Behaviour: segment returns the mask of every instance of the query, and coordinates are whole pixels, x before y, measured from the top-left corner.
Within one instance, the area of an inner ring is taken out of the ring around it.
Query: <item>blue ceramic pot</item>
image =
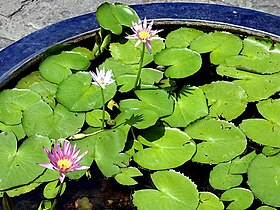
[[[183,24],[192,27],[205,27],[213,29],[220,29],[232,31],[236,33],[257,35],[262,36],[268,36],[275,40],[280,40],[280,17],[273,15],[257,11],[235,7],[211,4],[193,3],[153,3],[149,4],[136,5],[132,6],[137,12],[141,18],[156,19],[155,23],[160,24]],[[0,51],[0,87],[2,87],[33,63],[40,59],[40,55],[49,48],[56,44],[68,42],[76,42],[89,36],[93,36],[99,26],[94,13],[92,13],[68,19],[49,26],[35,32],[23,38]]]

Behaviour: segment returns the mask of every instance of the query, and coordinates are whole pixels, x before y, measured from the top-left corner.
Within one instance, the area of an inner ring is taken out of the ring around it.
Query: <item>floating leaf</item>
[[[207,115],[208,113],[208,108],[206,103],[206,99],[201,89],[196,87],[189,87],[187,86],[183,88],[183,89],[180,93],[177,100],[175,100],[175,105],[174,112],[169,116],[163,119],[166,122],[172,127],[185,127],[192,122]],[[188,90],[190,92],[186,93],[185,94],[184,90]]]
[[[92,79],[88,72],[79,72],[72,75],[59,84],[58,89],[56,95],[58,101],[68,109],[71,111],[87,111],[96,108],[100,108],[103,104],[100,87],[92,84]],[[104,96],[106,102],[110,100],[115,95],[116,91],[116,85],[117,84],[113,83],[109,85],[104,89]]]
[[[250,153],[242,157],[243,158],[238,157],[233,160],[230,165],[230,168],[229,173],[232,174],[240,174],[247,173],[248,168],[253,159],[256,157],[256,152],[254,151]]]
[[[135,92],[136,96],[140,99],[142,103],[150,109],[157,113],[159,117],[161,117],[169,115],[173,112],[174,101],[173,100],[166,91],[157,89],[159,90],[136,90]]]
[[[196,162],[205,163],[216,164],[221,162],[225,162],[230,160],[241,154],[245,150],[247,141],[245,136],[241,130],[236,127],[231,123],[224,121],[212,119],[203,119],[195,122],[189,125],[185,130],[185,131],[191,138],[203,142],[197,144],[197,151],[192,160]]]
[[[85,117],[84,113],[77,113],[71,112],[61,105],[59,103],[53,111],[50,106],[42,101],[38,101],[40,102],[35,103],[25,110],[23,114],[23,119],[22,121],[23,127],[27,135],[30,136],[38,134],[52,138],[56,139],[61,138],[65,138],[79,132],[84,123]]]
[[[19,80],[16,86],[16,88],[23,89],[28,89],[28,87],[29,87],[34,83],[42,81],[46,81],[45,80],[41,75],[39,71],[34,71],[32,72],[23,78]]]
[[[103,112],[102,110],[94,110],[90,112],[87,112],[86,115],[86,121],[90,126],[95,127],[101,127],[102,121],[101,122],[102,118]],[[109,120],[110,116],[108,112],[105,111],[105,116],[104,120]]]
[[[171,66],[166,69],[165,74],[167,77],[174,78],[184,78],[194,74],[195,73],[199,70],[202,64],[202,60],[200,54],[187,48],[168,48],[163,50],[155,55],[155,63],[162,66]]]
[[[191,42],[190,49],[191,49],[200,53],[204,53],[211,52],[210,55],[210,59],[211,63],[215,64],[219,64],[224,62],[225,58],[230,57],[234,55],[238,55],[241,50],[243,45],[242,41],[239,37],[229,33],[225,32],[213,32],[208,34],[204,34],[198,37]]]
[[[188,47],[193,40],[204,33],[201,31],[196,29],[190,28],[179,28],[179,29],[172,31],[167,35],[165,42],[167,48],[176,47],[183,48]]]
[[[62,189],[60,193],[60,195],[58,195],[59,187],[60,189],[59,182],[57,179],[56,181],[50,182],[44,187],[43,194],[45,198],[50,199],[56,198],[56,196],[59,196],[63,194],[66,188],[66,182],[63,183]]]
[[[10,196],[8,197],[12,197],[19,196],[19,195],[27,193],[33,190],[38,187],[38,186],[42,184],[40,183],[31,182],[33,183],[19,187],[9,190],[4,191]],[[2,197],[3,193],[1,191],[0,193],[0,197]]]
[[[133,177],[142,176],[143,175],[137,168],[131,167],[127,167],[129,168],[121,168],[121,173],[116,175],[115,178],[117,182],[123,185],[134,185],[138,183],[131,177]]]
[[[257,108],[260,114],[265,118],[270,121],[274,123],[276,123],[280,125],[280,114],[279,116],[280,110],[280,99],[275,100],[271,99],[267,99],[269,100],[260,101],[257,105]]]
[[[247,105],[247,95],[243,89],[237,85],[233,83],[224,81],[219,81],[215,82],[210,83],[212,84],[207,84],[201,87],[201,88],[206,96],[208,103],[210,107],[210,111],[209,115],[215,117],[220,117],[230,121],[231,120],[236,118],[242,114],[245,110]]]
[[[157,140],[151,141],[140,136],[138,139],[140,143],[141,143],[149,147],[144,149],[137,152],[133,157],[135,162],[137,162],[141,166],[148,169],[153,170],[159,170],[173,168],[180,166],[186,162],[191,159],[195,152],[196,148],[195,144],[191,141],[188,135],[178,129],[172,128],[165,128],[165,132],[163,136]],[[149,131],[152,133],[153,130]]]
[[[234,209],[238,210],[241,209],[245,209],[249,208],[252,204],[254,199],[254,197],[251,191],[247,189],[243,188],[233,188],[224,192],[221,196],[220,200],[225,201],[232,201],[227,208],[228,209]]]
[[[99,6],[96,12],[96,17],[98,21],[102,28],[109,30],[113,33],[118,35],[122,33],[122,25],[127,26],[132,26],[132,21],[137,23],[138,21],[138,16],[136,12],[133,9],[126,5],[119,3],[112,4],[110,3],[105,2]]]
[[[1,145],[0,150],[0,168],[1,166],[0,175],[1,179],[0,186],[0,190],[5,190],[14,187],[27,184],[34,180],[38,176],[43,173],[44,169],[43,167],[38,167],[37,163],[45,162],[49,161],[42,147],[50,148],[50,142],[48,138],[40,136],[35,135],[27,139],[23,142],[19,148],[17,148],[17,141],[15,137],[12,133],[0,133],[0,141]]]
[[[23,129],[22,124],[14,125],[8,125],[8,126],[0,122],[0,131],[7,132],[13,132],[16,136],[17,140],[19,140],[25,137],[26,134],[25,133]]]
[[[272,207],[266,206],[262,206],[256,209],[257,210],[277,210],[277,209]]]
[[[280,207],[280,190],[279,186],[280,180],[280,175],[279,173],[280,167],[279,163],[280,159],[280,154],[268,157],[260,153],[251,163],[248,169],[248,184],[254,195],[264,203],[268,205],[271,205],[276,207]]]
[[[279,143],[280,135],[280,125],[269,121],[264,119],[259,119],[255,118],[253,119],[247,119],[243,120],[241,124],[239,126],[244,133],[245,133],[247,137],[256,142],[263,145],[275,147],[280,147],[280,141]]]
[[[133,195],[133,204],[140,210],[146,210],[155,209],[168,210],[172,209],[181,210],[194,210],[197,208],[199,200],[199,195],[195,184],[187,177],[177,172],[173,171],[157,171],[151,175],[152,180],[157,189],[147,189],[135,191]]]
[[[46,80],[56,84],[58,84],[61,82],[70,75],[72,74],[71,69],[78,70],[87,70],[90,65],[90,62],[88,58],[80,53],[71,51],[65,51],[60,54],[47,57],[40,65],[39,70],[41,74]]]
[[[90,60],[93,60],[95,56],[94,55],[90,50],[84,47],[76,47],[72,49],[73,52],[77,52],[80,53],[85,56]]]
[[[200,202],[198,207],[197,210],[210,210],[208,209],[215,210],[222,210],[224,209],[224,205],[223,204],[215,194],[208,192],[200,192],[199,194],[199,198]]]
[[[280,148],[276,148],[267,146],[264,146],[262,150],[262,153],[267,156],[272,156],[280,152]]]
[[[125,64],[120,61],[116,60],[112,58],[107,58],[105,62],[100,65],[99,68],[100,69],[104,67],[106,69],[111,69],[113,72],[115,78],[118,84],[118,77],[122,76],[123,75],[137,75],[138,70],[139,66],[140,65],[135,64],[133,65]]]
[[[0,93],[0,121],[7,125],[11,125],[20,124],[21,122],[22,115],[22,111],[28,107],[32,104],[35,103],[41,99],[40,95],[30,90],[26,89],[7,89]]]
[[[231,162],[226,162],[228,163],[220,163],[214,167],[210,173],[210,176],[209,181],[211,186],[216,189],[221,190],[225,190],[238,186],[242,183],[243,179],[242,175],[234,175],[230,173],[230,170]],[[222,180],[221,178],[222,176]]]

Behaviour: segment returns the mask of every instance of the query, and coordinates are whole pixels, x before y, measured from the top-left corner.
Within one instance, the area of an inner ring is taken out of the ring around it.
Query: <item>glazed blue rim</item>
[[[142,18],[147,17],[147,19],[163,19],[183,21],[208,21],[246,28],[270,34],[280,38],[280,17],[275,15],[253,10],[236,7],[213,4],[199,3],[149,3],[151,4],[132,5],[131,7],[136,10],[141,19]],[[98,29],[99,26],[94,13],[87,14],[68,19],[62,21],[39,30],[28,35],[0,51],[0,84],[4,84],[13,77],[17,76],[17,70],[32,59],[41,54],[52,46],[74,38],[82,34],[88,33]]]

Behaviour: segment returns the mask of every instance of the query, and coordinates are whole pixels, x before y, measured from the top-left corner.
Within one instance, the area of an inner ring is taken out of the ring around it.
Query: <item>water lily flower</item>
[[[91,71],[90,72],[91,76],[94,81],[93,84],[94,84],[101,87],[103,89],[105,89],[106,86],[114,82],[115,81],[111,78],[113,77],[112,70],[108,70],[106,73],[104,68],[103,68],[99,71],[97,67],[96,69],[96,73],[95,73]]]
[[[63,142],[63,147],[61,148],[57,140],[55,143],[56,147],[56,151],[53,145],[51,148],[51,151],[48,151],[44,146],[43,148],[47,155],[50,160],[50,163],[41,163],[37,165],[39,165],[49,169],[59,171],[60,178],[59,176],[59,178],[61,183],[63,183],[65,177],[67,172],[70,172],[78,170],[84,170],[90,168],[87,166],[81,166],[78,164],[81,160],[87,153],[89,151],[87,151],[83,153],[79,156],[80,149],[76,150],[76,144],[72,147],[70,142],[66,141]]]
[[[152,21],[148,24],[147,25],[147,20],[145,17],[143,23],[139,18],[138,23],[132,22],[133,27],[131,27],[131,28],[134,33],[135,34],[125,37],[128,39],[136,39],[138,40],[135,45],[136,48],[142,41],[145,44],[149,52],[151,53],[151,41],[154,40],[158,39],[163,40],[163,38],[156,36],[155,35],[163,30],[152,30],[153,21]]]

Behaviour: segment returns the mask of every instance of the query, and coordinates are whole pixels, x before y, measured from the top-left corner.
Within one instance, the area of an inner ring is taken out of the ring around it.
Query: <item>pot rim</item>
[[[178,2],[165,3],[154,3],[131,5],[132,8],[136,10],[140,18],[144,18],[157,20],[162,23],[167,21],[194,24],[202,24],[219,26],[222,29],[236,29],[245,32],[247,30],[254,34],[264,36],[269,36],[276,40],[280,40],[280,16],[278,16],[254,10],[231,6],[215,4],[200,3]],[[86,14],[63,20],[34,32],[24,37],[10,45],[0,51],[0,87],[2,87],[11,79],[17,76],[25,64],[38,57],[45,51],[56,44],[67,42],[76,38],[93,32],[99,29],[99,25],[95,17],[95,12]]]

